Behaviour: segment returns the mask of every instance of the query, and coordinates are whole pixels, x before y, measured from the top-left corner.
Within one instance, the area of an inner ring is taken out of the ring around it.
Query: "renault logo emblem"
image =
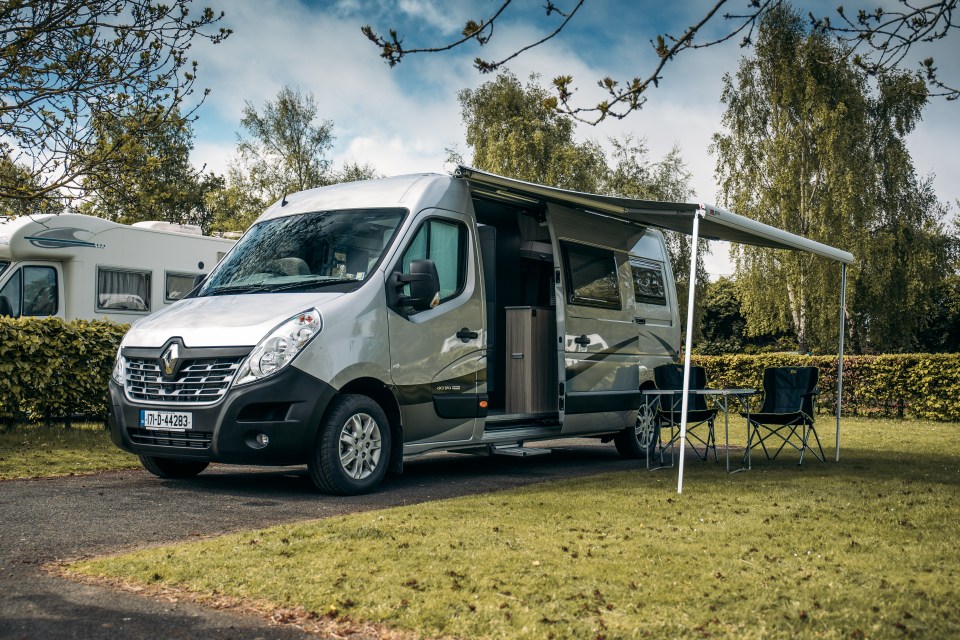
[[[166,376],[173,376],[175,372],[179,358],[179,349],[177,344],[173,342],[161,356],[161,361],[164,372]]]

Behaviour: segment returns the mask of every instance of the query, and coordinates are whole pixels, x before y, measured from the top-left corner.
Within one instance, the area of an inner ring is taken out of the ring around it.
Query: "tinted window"
[[[661,263],[634,258],[630,258],[635,299],[638,303],[642,303],[665,306],[667,302],[662,267]]]
[[[567,299],[570,304],[615,309],[620,309],[621,305],[617,275],[617,265],[614,252],[610,250],[562,241],[561,245],[568,284]]]
[[[0,293],[10,303],[12,311],[12,317],[29,316],[51,316],[56,314],[58,310],[58,292],[56,271],[53,267],[27,266],[14,272]]]
[[[383,210],[357,210],[312,212],[265,220],[249,229],[207,279],[200,291],[201,296],[219,294],[310,290],[332,285],[355,285],[367,279],[391,241],[406,212],[402,209]]]
[[[23,268],[23,291],[22,316],[48,316],[55,315],[58,309],[57,280],[56,270],[50,267],[28,266]]]
[[[167,272],[165,276],[165,301],[172,301],[180,300],[194,288],[194,284],[196,277],[200,274],[193,274],[171,273]]]
[[[403,273],[408,273],[410,262],[419,259],[431,259],[435,264],[439,275],[441,302],[449,299],[458,294],[464,288],[466,277],[467,233],[465,225],[455,222],[436,219],[430,219],[423,224],[403,255],[402,264]]]
[[[145,312],[150,310],[150,298],[151,276],[150,272],[119,270],[100,268],[98,272],[97,310],[119,310]]]

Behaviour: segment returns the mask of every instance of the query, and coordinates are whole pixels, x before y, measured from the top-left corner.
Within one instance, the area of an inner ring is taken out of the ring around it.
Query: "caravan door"
[[[484,314],[475,225],[469,216],[430,208],[419,214],[412,225],[413,231],[396,262],[388,272],[388,287],[394,272],[409,273],[410,261],[428,258],[436,264],[440,282],[440,297],[435,307],[419,312],[400,306],[388,310],[391,375],[400,404],[404,429],[405,453],[416,453],[418,446],[446,442],[466,442],[483,429],[477,419],[482,412],[479,406],[479,386],[483,381],[486,364]]]

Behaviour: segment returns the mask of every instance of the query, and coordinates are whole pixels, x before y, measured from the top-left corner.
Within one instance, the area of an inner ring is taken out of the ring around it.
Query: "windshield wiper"
[[[270,293],[333,284],[352,283],[361,281],[348,278],[319,278],[292,282],[271,284],[267,283],[248,284],[244,285],[223,286],[204,293],[204,296],[226,295],[248,293]]]
[[[316,286],[324,286],[330,284],[355,283],[360,281],[348,278],[338,278],[328,279],[314,279],[276,285],[269,288],[269,291],[276,292]]]
[[[233,294],[270,290],[270,285],[262,283],[257,284],[231,285],[218,287],[209,291],[203,292],[202,296],[228,295]]]

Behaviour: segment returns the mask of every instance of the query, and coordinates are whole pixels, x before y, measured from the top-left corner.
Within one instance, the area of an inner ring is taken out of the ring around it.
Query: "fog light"
[[[269,438],[265,433],[260,433],[256,435],[255,440],[258,446],[262,447],[266,447],[269,443]]]

